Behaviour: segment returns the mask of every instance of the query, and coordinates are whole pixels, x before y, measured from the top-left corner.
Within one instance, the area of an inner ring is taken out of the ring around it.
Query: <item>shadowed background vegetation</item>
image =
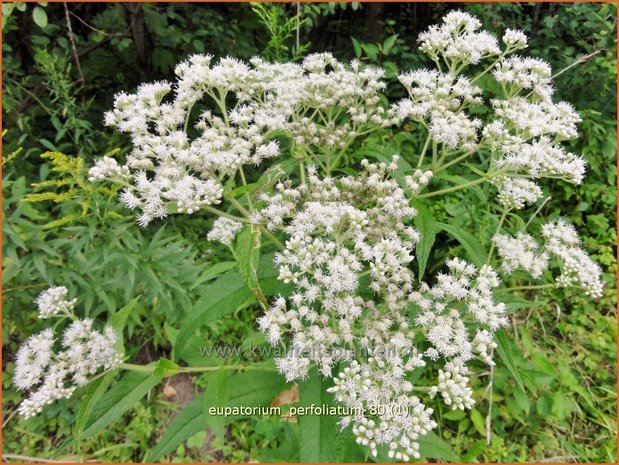
[[[106,153],[128,149],[127,139],[102,126],[102,116],[119,90],[132,90],[143,81],[171,79],[175,65],[193,52],[249,59],[257,54],[278,62],[296,59],[307,53],[329,51],[341,60],[360,59],[365,63],[383,66],[392,80],[397,72],[429,64],[417,50],[416,36],[450,10],[459,8],[478,16],[486,28],[499,34],[507,27],[521,29],[530,37],[528,54],[548,60],[556,74],[556,97],[571,102],[582,116],[581,137],[571,142],[571,149],[588,159],[588,175],[582,187],[556,182],[547,193],[552,197],[543,207],[546,217],[566,216],[578,228],[586,248],[603,267],[607,288],[599,303],[569,291],[530,291],[522,296],[533,302],[512,315],[515,363],[527,373],[526,393],[515,388],[508,369],[499,365],[496,370],[491,441],[486,440],[487,393],[481,381],[474,394],[479,401],[472,413],[439,412],[440,433],[461,461],[544,461],[615,462],[616,452],[616,12],[614,4],[334,3],[313,4],[81,3],[3,4],[3,327],[3,453],[6,460],[33,457],[59,457],[110,462],[139,460],[159,441],[171,418],[207,386],[207,377],[174,377],[137,404],[119,423],[69,449],[57,449],[71,435],[80,396],[54,404],[33,420],[25,421],[13,416],[21,396],[12,386],[13,357],[21,340],[41,328],[31,302],[49,284],[66,285],[89,317],[108,315],[138,297],[128,324],[127,350],[133,359],[143,364],[170,352],[169,339],[186,313],[208,292],[210,264],[230,259],[227,250],[205,240],[212,221],[205,216],[178,216],[140,230],[130,212],[118,206],[115,191],[87,183],[87,167]],[[299,460],[295,426],[275,418],[263,417],[232,421],[221,438],[207,431],[198,432],[161,458],[173,462]],[[256,339],[255,310],[247,307],[234,317],[211,323],[201,334],[205,345],[240,345]],[[475,224],[464,194],[436,203],[434,216]]]

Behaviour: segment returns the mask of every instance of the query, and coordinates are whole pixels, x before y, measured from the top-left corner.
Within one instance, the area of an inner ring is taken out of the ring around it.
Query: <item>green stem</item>
[[[247,186],[247,184],[244,172],[242,165],[239,167],[239,171],[240,173],[243,186]],[[253,209],[253,204],[251,200],[251,197],[248,192],[245,193],[250,209]]]
[[[587,61],[594,56],[606,49],[602,48],[597,50],[596,50],[589,54],[579,58],[569,65],[556,73],[550,78],[553,79],[553,80],[573,67],[583,63]]]
[[[504,289],[505,291],[526,290],[532,290],[543,289],[553,287],[555,287],[555,284],[549,283],[548,284],[536,285],[530,285],[518,286],[506,288]]]
[[[503,211],[496,229],[494,235],[491,237],[493,238],[499,233],[502,226],[510,209],[508,208],[504,210]],[[489,253],[487,257],[486,264],[489,264],[493,254],[495,246],[494,242],[491,238],[491,247]]]
[[[429,145],[431,138],[430,134],[428,134],[421,153],[420,156],[417,166],[417,168],[420,168],[424,159],[425,155]]]
[[[486,442],[489,446],[491,444],[492,430],[492,417],[493,395],[494,369],[493,363],[490,367],[490,371],[489,384],[488,386],[489,390],[489,403],[488,412],[487,416],[485,420],[486,438]],[[494,349],[492,349],[491,358],[494,356]]]
[[[223,370],[266,370],[264,366],[241,365],[221,365],[219,366],[197,367],[179,367],[174,370],[174,374],[179,373],[199,373]],[[121,369],[132,371],[151,373],[157,368],[156,365],[141,365],[124,363],[118,366]],[[268,369],[271,371],[276,371],[273,369]]]
[[[355,139],[354,137],[348,140],[345,145],[340,151],[332,163],[329,158],[329,161],[327,173],[327,174],[331,174],[332,170],[338,167],[340,159],[343,157],[347,150]]]
[[[481,73],[471,80],[471,83],[473,83],[483,76],[489,71],[494,68],[497,63],[499,63],[502,58],[508,54],[511,53],[512,50],[508,48],[492,63]]]
[[[285,249],[285,247],[282,243],[282,242],[278,240],[276,236],[275,236],[263,225],[259,225],[260,228],[262,233],[266,235],[270,240],[278,249],[283,250]]]
[[[248,210],[234,198],[232,197],[226,196],[226,198],[229,202],[233,204],[235,208],[249,220],[250,216],[251,216]]]
[[[485,176],[469,182],[463,184],[452,186],[452,187],[436,191],[425,194],[421,194],[416,196],[418,198],[426,198],[444,194],[454,192],[471,187],[478,184],[488,181],[492,177]]]
[[[281,250],[285,249],[284,245],[263,225],[258,225],[262,232],[264,234],[268,237],[275,246]],[[250,218],[250,214],[248,210],[244,207],[235,199],[231,197],[226,197],[228,201],[230,201],[247,219],[246,223],[251,223]]]
[[[152,373],[156,367],[152,366],[139,365],[133,364],[123,363],[118,366],[118,368],[131,371],[146,372]]]
[[[439,167],[436,172],[439,172],[459,162],[468,157],[476,152],[476,150],[471,150],[473,151],[466,152],[466,153]]]
[[[202,208],[205,210],[210,212],[218,216],[226,217],[226,218],[243,223],[250,223],[249,219],[235,216],[209,206],[203,206]]]
[[[193,103],[187,110],[187,113],[184,124],[184,132],[187,133],[188,126],[191,112],[193,107]]]
[[[301,182],[304,185],[306,185],[306,179],[305,168],[303,160],[300,160],[299,163],[299,167]]]

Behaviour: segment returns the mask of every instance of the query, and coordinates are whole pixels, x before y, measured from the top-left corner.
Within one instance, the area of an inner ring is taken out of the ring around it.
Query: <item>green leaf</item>
[[[290,463],[295,462],[299,462],[299,440],[298,425],[284,422],[281,426],[282,431],[278,435],[279,443],[275,448],[271,447],[261,448],[258,453],[258,463],[282,463],[286,462]]]
[[[135,372],[130,372],[117,384],[105,394],[93,410],[85,430],[82,434],[82,440],[94,435],[101,431],[119,419],[157,385],[161,382],[162,377],[153,373]]]
[[[124,344],[122,335],[124,330],[127,319],[131,313],[135,308],[138,301],[140,297],[136,297],[115,313],[109,318],[108,322],[118,335],[118,339],[116,345],[116,349],[124,353]]]
[[[418,208],[418,213],[415,219],[415,225],[421,236],[420,241],[416,244],[415,251],[417,258],[419,272],[418,279],[420,281],[422,280],[431,250],[436,238],[436,234],[439,229],[432,215],[424,208]]]
[[[420,446],[420,454],[424,457],[429,458],[440,459],[454,462],[458,462],[460,459],[454,452],[449,444],[433,432],[429,432],[427,435],[419,437],[417,440]]]
[[[536,408],[537,412],[540,416],[545,417],[551,414],[552,406],[552,399],[548,395],[544,394],[537,400],[536,404]]]
[[[228,383],[228,399],[227,406],[258,406],[269,405],[274,398],[286,388],[286,383],[283,377],[273,369],[271,370],[253,370],[236,373],[229,378]]]
[[[258,268],[260,255],[261,235],[260,229],[254,225],[246,225],[239,234],[236,241],[235,250],[235,254],[238,264],[238,269],[245,282],[255,297],[267,307],[268,303],[260,287],[258,280],[257,270]]]
[[[493,296],[497,302],[505,303],[507,311],[511,312],[526,308],[530,308],[540,304],[526,299],[518,295],[511,292],[505,291],[494,291]]]
[[[335,461],[337,450],[335,446],[335,440],[340,431],[337,425],[337,417],[328,415],[305,414],[297,416],[300,429],[300,462],[331,462]],[[326,392],[330,384],[314,369],[307,380],[299,383],[300,393],[300,399],[299,406],[302,407],[330,405],[332,401],[332,395]]]
[[[117,372],[110,372],[103,377],[90,384],[85,394],[82,398],[80,403],[80,407],[76,416],[74,431],[74,440],[78,443],[80,442],[86,423],[90,416],[94,408],[108,388],[111,382],[115,376]]]
[[[392,35],[385,40],[383,44],[383,54],[388,55],[391,50],[396,43],[397,37],[397,35]]]
[[[499,354],[505,365],[511,374],[521,390],[524,391],[524,385],[522,379],[518,370],[515,363],[511,347],[507,338],[503,331],[497,331],[495,334],[495,339],[497,343],[497,350]]]
[[[34,22],[42,29],[46,27],[48,23],[48,18],[45,9],[39,6],[36,6],[33,10],[33,14],[32,12]]]
[[[514,397],[518,406],[524,411],[526,415],[528,415],[530,411],[530,402],[526,394],[523,390],[519,389],[514,389],[513,391]]]
[[[154,448],[148,454],[145,458],[145,461],[152,462],[156,462],[165,454],[173,450],[177,447],[185,440],[192,436],[196,433],[203,430],[207,427],[203,406],[204,402],[204,394],[201,394],[185,407],[171,422],[163,435],[157,442]]]
[[[163,455],[173,450],[194,434],[209,427],[217,429],[221,432],[226,419],[222,416],[208,418],[208,406],[228,406],[232,407],[269,405],[273,398],[286,387],[282,377],[270,371],[255,370],[228,375],[223,369],[209,375],[206,391],[195,399],[179,414],[173,419],[168,428],[155,447],[149,454],[146,461],[155,462]],[[220,425],[215,424],[216,420]]]
[[[213,415],[209,413],[210,408],[225,407],[228,402],[228,372],[223,369],[207,374],[207,382],[203,407],[203,414],[205,417],[207,425],[211,430],[214,435],[215,439],[220,441],[220,445],[223,445],[224,438],[225,416],[221,415]]]
[[[155,362],[156,366],[154,372],[154,374],[163,378],[164,377],[172,376],[178,372],[179,365],[172,361],[165,358],[160,358]]]
[[[177,360],[182,348],[196,331],[199,328],[206,324],[247,305],[254,301],[254,297],[246,285],[242,277],[236,271],[229,271],[223,275],[213,283],[205,287],[204,296],[196,304],[192,313],[182,325],[177,336],[173,349],[173,359]]]
[[[359,41],[353,37],[351,37],[351,40],[353,45],[355,56],[356,58],[360,58],[362,52],[361,47],[361,45]]]
[[[190,288],[190,291],[194,290],[197,287],[211,280],[235,267],[238,264],[234,261],[222,261],[224,262],[219,262],[208,268],[207,268],[193,284]]]
[[[473,425],[479,434],[485,437],[486,433],[485,422],[480,412],[476,409],[472,409],[471,412],[470,417],[473,424]]]
[[[8,19],[12,12],[15,7],[15,3],[2,3],[2,29],[4,28]]]
[[[373,61],[377,61],[378,57],[379,50],[377,46],[373,44],[361,44],[361,47],[366,54],[368,58]]]
[[[487,253],[478,241],[472,235],[461,228],[445,223],[436,223],[438,227],[444,230],[459,242],[464,248],[472,261],[477,267],[481,267],[485,262],[487,257]]]

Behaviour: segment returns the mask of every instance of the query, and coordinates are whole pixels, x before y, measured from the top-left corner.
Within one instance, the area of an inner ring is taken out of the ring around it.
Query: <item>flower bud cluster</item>
[[[436,423],[431,417],[433,410],[426,407],[417,396],[411,394],[413,387],[411,383],[403,379],[402,370],[385,359],[370,357],[366,363],[361,364],[355,360],[334,378],[335,385],[327,390],[335,395],[336,400],[345,404],[355,414],[344,417],[341,422],[342,426],[352,425],[352,431],[356,438],[356,442],[369,448],[373,456],[377,456],[377,446],[388,445],[388,457],[403,461],[420,458],[418,438],[425,435],[436,427]],[[416,364],[423,365],[419,357],[415,355]]]
[[[449,371],[444,371],[439,369],[438,380],[438,384],[430,389],[430,396],[433,397],[438,393],[440,393],[445,404],[455,410],[460,410],[471,409],[475,402],[472,396],[472,390],[469,386],[469,378],[461,374],[459,368],[454,367]]]
[[[500,177],[495,180],[495,184],[500,185],[498,199],[499,203],[507,209],[520,209],[524,208],[526,204],[534,204],[542,195],[542,190],[540,186],[534,182],[523,178],[510,178]]]
[[[112,180],[127,180],[131,178],[129,167],[119,165],[116,159],[107,156],[96,161],[95,165],[89,170],[89,181],[95,181],[107,179]]]

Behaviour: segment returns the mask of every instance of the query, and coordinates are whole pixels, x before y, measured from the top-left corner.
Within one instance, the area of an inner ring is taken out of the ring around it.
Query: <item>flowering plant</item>
[[[423,438],[437,427],[431,406],[439,401],[451,409],[470,410],[476,401],[470,382],[480,362],[490,366],[489,389],[497,350],[517,381],[521,382],[517,369],[510,362],[502,328],[509,324],[509,292],[526,288],[575,287],[593,298],[602,296],[601,268],[584,253],[575,229],[560,217],[538,226],[546,178],[580,185],[586,170],[584,159],[566,150],[562,143],[577,136],[579,116],[569,103],[553,101],[552,71],[546,62],[518,55],[528,44],[522,31],[506,30],[501,40],[480,28],[480,21],[464,12],[452,12],[419,37],[420,49],[434,64],[434,69],[415,70],[398,75],[403,97],[392,103],[387,96],[383,69],[354,62],[343,64],[327,53],[309,55],[300,63],[268,63],[257,57],[246,63],[228,57],[215,62],[210,55],[194,55],[176,67],[177,81],[144,84],[133,94],[120,93],[105,123],[130,137],[132,148],[124,161],[104,156],[90,171],[90,179],[123,185],[120,201],[135,212],[142,228],[171,214],[209,214],[216,218],[207,238],[229,247],[239,266],[220,278],[222,294],[237,276],[247,298],[217,301],[229,312],[256,301],[257,325],[272,346],[286,348],[274,365],[289,383],[313,377],[330,380],[324,389],[349,411],[339,421],[371,455],[404,461],[421,458]],[[93,331],[91,319],[69,325],[62,343],[66,350],[54,356],[52,332],[46,331],[28,340],[18,355],[17,386],[26,390],[43,380],[43,387],[22,404],[21,412],[30,416],[55,399],[72,395],[74,385],[83,384],[100,369],[141,369],[123,362],[114,345],[118,334],[112,329]],[[491,211],[494,232],[481,237],[474,223],[468,232],[437,220],[433,214],[443,199],[471,189]],[[160,377],[181,371],[209,371],[180,366],[183,346],[205,318],[203,313],[191,315],[174,340],[174,360],[166,360],[146,370]],[[52,288],[38,298],[42,317],[71,311],[76,302],[64,300],[67,290]],[[462,244],[466,257],[436,250],[439,231]]]

